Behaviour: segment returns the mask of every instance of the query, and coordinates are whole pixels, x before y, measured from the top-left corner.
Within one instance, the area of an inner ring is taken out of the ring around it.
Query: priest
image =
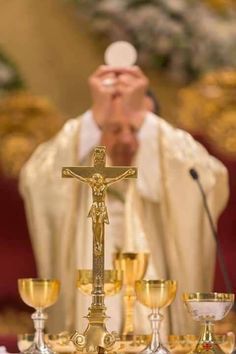
[[[124,68],[101,66],[89,78],[92,100],[92,107],[80,117],[67,121],[63,128],[53,139],[39,146],[21,171],[20,182],[20,190],[25,202],[25,206],[37,264],[40,277],[57,277],[62,283],[60,300],[54,308],[50,317],[51,331],[78,329],[82,331],[86,325],[82,318],[86,315],[90,300],[78,293],[75,288],[76,268],[92,268],[92,229],[90,219],[87,218],[91,201],[91,193],[89,188],[75,179],[61,179],[61,170],[63,166],[91,165],[93,148],[98,145],[105,145],[108,157],[107,165],[124,166],[134,165],[138,167],[138,180],[125,180],[109,189],[106,202],[109,213],[110,225],[106,225],[105,236],[106,250],[105,265],[107,269],[112,267],[112,254],[117,251],[130,252],[149,252],[150,256],[146,279],[170,279],[178,281],[178,291],[176,299],[165,315],[162,332],[179,334],[194,333],[196,325],[188,314],[183,305],[181,297],[183,292],[203,291],[207,292],[212,290],[216,250],[215,242],[203,206],[202,199],[195,181],[189,175],[189,169],[194,167],[200,176],[215,223],[226,204],[228,195],[227,171],[221,162],[208,154],[206,150],[187,133],[173,127],[153,112],[153,102],[147,94],[148,80],[139,67],[135,66]],[[108,327],[118,331],[122,322],[122,313],[120,297],[112,299],[106,299],[108,311],[112,318],[108,323]],[[135,328],[137,333],[149,333],[150,329],[147,318],[148,310],[137,304]]]

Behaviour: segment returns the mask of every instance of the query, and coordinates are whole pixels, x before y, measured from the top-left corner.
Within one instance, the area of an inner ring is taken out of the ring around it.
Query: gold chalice
[[[121,290],[122,284],[122,272],[113,269],[111,270],[104,270],[104,288],[105,296],[111,296],[116,294]],[[92,291],[93,281],[93,275],[92,270],[85,269],[81,269],[77,271],[77,288],[85,295],[91,295]]]
[[[160,327],[163,316],[159,310],[165,308],[171,304],[175,297],[177,285],[176,281],[170,280],[142,280],[140,281],[136,281],[135,286],[136,295],[138,300],[144,305],[152,309],[152,312],[149,317],[151,323],[152,331],[152,338],[150,344],[141,352],[147,354],[155,353],[164,354],[168,354],[170,353],[167,348],[165,348],[161,342],[160,337]]]
[[[209,354],[209,350],[213,354],[220,354],[225,353],[218,344],[216,338],[214,334],[214,322],[223,319],[228,313],[233,305],[234,301],[234,294],[226,293],[183,293],[183,299],[184,303],[188,311],[194,320],[202,322],[202,327],[200,337],[196,346],[192,353],[204,353]]]
[[[124,313],[124,320],[121,333],[123,339],[133,339],[134,333],[134,307],[136,296],[134,289],[135,281],[140,280],[144,277],[147,267],[148,263],[149,253],[133,253],[116,253],[114,256],[114,267],[119,270],[123,272],[123,283],[125,287],[123,299]]]
[[[37,310],[31,316],[34,322],[35,329],[34,340],[33,344],[27,349],[22,352],[30,354],[50,354],[54,353],[46,344],[44,338],[44,329],[45,321],[48,317],[43,310],[48,307],[54,304],[57,300],[59,294],[60,284],[58,280],[50,279],[25,278],[27,279],[18,279],[18,287],[21,298],[25,304],[32,307]]]

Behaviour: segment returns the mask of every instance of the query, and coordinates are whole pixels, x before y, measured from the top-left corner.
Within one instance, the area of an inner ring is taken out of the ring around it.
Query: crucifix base
[[[94,299],[95,304],[92,303],[91,307],[89,308],[89,312],[86,317],[89,323],[83,335],[75,331],[71,338],[72,341],[75,345],[78,352],[89,353],[107,353],[114,352],[115,348],[115,344],[118,338],[117,333],[115,332],[109,332],[106,327],[105,322],[108,318],[105,313],[106,307],[102,304],[96,304],[97,300],[98,299]],[[96,297],[96,295],[93,296]],[[116,346],[117,349],[117,343]]]

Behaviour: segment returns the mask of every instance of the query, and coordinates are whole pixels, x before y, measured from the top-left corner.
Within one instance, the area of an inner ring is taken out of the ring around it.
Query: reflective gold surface
[[[69,332],[65,331],[58,334],[46,334],[46,341],[51,347],[54,352],[62,354],[66,353],[67,354],[76,352],[76,349],[74,345],[70,339],[71,334]]]
[[[144,305],[150,308],[155,309],[159,308],[164,308],[170,305],[175,298],[177,286],[177,282],[172,280],[141,280],[135,282],[135,289],[138,300]]]
[[[123,272],[123,283],[125,287],[123,299],[123,304],[124,314],[123,316],[124,320],[122,326],[122,338],[127,339],[134,339],[134,307],[136,299],[136,295],[134,289],[134,285],[136,280],[141,280],[145,274],[147,267],[148,263],[149,253],[119,253],[114,254],[113,259],[114,267],[119,270]]]
[[[151,340],[148,344],[142,351],[143,354],[171,354],[167,347],[163,345],[160,336],[160,331],[161,323],[164,317],[160,312],[161,309],[166,307],[170,305],[174,299],[176,294],[177,286],[177,282],[173,280],[140,280],[135,282],[135,289],[138,300],[144,305],[152,309],[152,313],[148,316],[151,324],[152,332],[152,336]]]
[[[166,344],[167,348],[174,354],[186,354],[195,349],[198,337],[194,335],[189,334],[187,335],[169,335],[168,340]],[[63,332],[58,334],[45,334],[45,339],[46,343],[50,344],[53,350],[58,353],[73,353],[75,349],[71,341],[69,341],[70,336],[68,332]],[[138,335],[140,336],[135,336],[133,341],[120,341],[120,347],[118,352],[130,352],[136,353],[143,349],[151,340],[151,336],[145,335]],[[223,351],[227,354],[231,354],[234,348],[235,340],[235,336],[233,332],[229,332],[223,335],[216,335],[215,337],[217,342]],[[21,352],[29,348],[33,342],[34,334],[21,334],[17,336],[17,342],[18,348]]]
[[[50,279],[24,278],[26,279],[18,279],[18,287],[20,295],[25,304],[34,308],[46,308],[54,304],[57,300],[59,294],[60,284],[58,280]]]
[[[114,267],[119,270],[123,271],[123,284],[133,286],[136,280],[140,280],[144,277],[147,267],[148,263],[149,253],[133,253],[129,252],[131,253],[118,253],[114,255]]]
[[[116,294],[121,290],[122,284],[122,272],[115,270],[105,270],[104,273],[104,288],[105,296],[111,296]],[[85,295],[91,295],[92,289],[93,279],[92,274],[92,270],[81,269],[83,270],[77,270],[77,288]]]
[[[72,353],[76,351],[76,350],[73,344],[70,340],[70,333],[68,332],[62,332],[58,334],[45,334],[44,339],[45,337],[45,343],[50,346],[53,351],[57,353],[63,354],[64,353]],[[26,334],[19,334],[17,337],[17,343],[18,349],[22,352],[30,348],[30,347],[33,343],[34,339],[34,334],[30,334],[24,333]]]
[[[32,314],[31,318],[33,319],[35,330],[34,339],[30,347],[24,350],[24,354],[54,354],[53,350],[46,344],[45,339],[44,330],[45,322],[49,316],[44,312],[44,309],[54,304],[57,300],[59,294],[60,286],[60,282],[55,279],[24,278],[26,279],[18,279],[18,287],[20,295],[22,299],[27,305],[32,307],[37,310]]]

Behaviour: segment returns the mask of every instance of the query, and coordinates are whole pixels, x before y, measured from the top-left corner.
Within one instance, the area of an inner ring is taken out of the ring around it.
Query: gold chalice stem
[[[221,349],[219,345],[218,345],[214,335],[214,324],[210,321],[205,321],[205,322],[201,324],[201,328],[200,337],[195,349],[194,348],[194,352],[203,352],[208,351],[214,349],[214,352],[220,353],[224,353]]]
[[[127,335],[133,335],[134,331],[134,308],[136,297],[135,293],[132,287],[128,286],[127,286],[125,295],[124,296],[124,325],[122,333],[126,336]]]
[[[44,333],[45,321],[48,317],[47,314],[44,313],[42,309],[37,309],[36,312],[33,313],[31,317],[33,320],[35,329],[35,333],[33,346],[36,347],[37,350],[42,351],[46,348],[46,345],[44,339]]]
[[[152,333],[152,337],[150,345],[150,349],[153,351],[155,351],[160,345],[160,331],[161,321],[163,320],[163,316],[164,315],[160,314],[159,309],[152,308],[152,312],[149,316],[149,318],[151,323]]]
[[[201,326],[200,341],[209,342],[214,340],[214,330],[213,332],[214,327],[212,323],[213,322],[207,321],[201,324]]]

